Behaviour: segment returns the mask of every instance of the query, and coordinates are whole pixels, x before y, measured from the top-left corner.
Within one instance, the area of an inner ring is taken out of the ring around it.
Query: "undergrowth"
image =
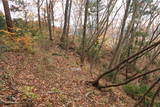
[[[123,88],[127,95],[131,96],[133,99],[137,100],[144,95],[144,94],[149,88],[149,86],[144,84],[137,85],[133,84],[128,84],[123,87]],[[144,101],[143,102],[144,106],[147,107],[148,107],[151,102],[152,96],[153,98],[154,92],[152,91],[150,91],[146,96]],[[160,101],[156,102],[158,101],[155,101],[154,107],[160,107]]]

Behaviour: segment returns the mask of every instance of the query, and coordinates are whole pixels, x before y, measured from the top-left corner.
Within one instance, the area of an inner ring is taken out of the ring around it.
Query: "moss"
[[[30,86],[25,86],[21,88],[20,89],[23,93],[21,97],[23,98],[21,99],[27,99],[28,98],[33,99],[37,99],[38,97],[38,95],[37,94],[33,92],[34,87]]]
[[[62,92],[58,89],[53,87],[51,90],[51,92],[56,93],[60,93]]]

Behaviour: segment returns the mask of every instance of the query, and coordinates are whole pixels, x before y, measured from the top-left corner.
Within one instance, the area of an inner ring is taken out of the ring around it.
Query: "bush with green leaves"
[[[126,85],[123,87],[125,92],[129,95],[134,96],[132,97],[136,97],[143,96],[143,95],[149,88],[149,87],[143,84],[141,85],[137,85],[133,84],[135,85],[131,84],[127,84],[129,85]]]
[[[144,84],[137,85],[133,84],[128,84],[123,87],[124,90],[127,94],[128,95],[135,99],[136,100],[137,100],[144,95],[144,94],[149,88],[150,87]],[[154,96],[154,93],[155,92],[151,91],[146,95],[144,102],[142,103],[146,106],[150,104],[151,102],[152,97]],[[160,107],[160,102],[155,102],[154,107]]]
[[[96,45],[93,45],[90,49],[87,54],[89,57],[94,58],[95,57],[97,53],[99,48],[99,44],[94,44]]]
[[[115,78],[116,72],[112,72],[110,73],[104,77],[107,79],[112,80]]]
[[[3,14],[0,12],[0,30],[2,30],[6,29],[5,19]]]
[[[24,28],[25,25],[26,27],[25,22],[22,18],[16,18],[12,20],[14,21],[13,22],[16,27],[20,28]]]
[[[15,29],[17,37],[18,36],[22,36],[26,33],[28,33],[32,36],[39,36],[41,34],[37,28],[35,26],[34,28],[28,25],[28,23],[26,26],[26,22],[21,18],[15,18],[17,19],[13,19],[13,22],[16,28]]]

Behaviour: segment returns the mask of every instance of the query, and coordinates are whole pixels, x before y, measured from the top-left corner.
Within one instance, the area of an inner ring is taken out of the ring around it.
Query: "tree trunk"
[[[40,10],[42,5],[44,1],[45,0],[37,0],[37,10],[38,14],[36,15],[38,15],[38,19],[39,29],[41,32],[41,26],[42,28],[41,23],[41,14],[40,16],[41,11],[42,10]]]
[[[2,0],[5,14],[6,21],[7,27],[8,32],[13,32],[13,26],[11,18],[10,11],[9,7],[8,0]]]
[[[99,29],[99,0],[97,0],[97,17],[96,22],[97,20],[96,24],[97,22],[97,33]]]
[[[88,10],[89,0],[86,1],[85,10],[85,15],[84,20],[83,33],[82,42],[81,44],[82,48],[81,59],[82,65],[84,63],[85,57],[85,48],[86,38],[86,34],[87,22],[88,14]]]
[[[67,0],[66,3],[65,10],[64,21],[63,32],[61,38],[61,43],[63,44],[61,44],[64,49],[66,42],[65,44],[66,40],[66,36],[67,30],[68,23],[67,25],[68,21],[68,12],[69,4],[69,0]]]
[[[51,12],[52,22],[52,26],[53,30],[52,31],[54,36],[54,25],[55,27],[54,22],[54,4],[53,0],[52,0],[51,5]]]
[[[119,59],[121,51],[123,44],[122,42],[124,38],[124,31],[127,19],[129,12],[129,11],[131,0],[127,0],[127,2],[125,12],[122,23],[122,28],[121,26],[120,34],[117,46],[116,47],[112,60],[109,65],[108,69],[112,69],[113,65],[117,65],[116,64],[114,64],[119,62]]]
[[[67,28],[66,35],[66,49],[68,50],[69,37],[68,39],[69,34],[70,22],[71,9],[72,5],[72,0],[70,0],[69,9],[68,22],[67,26],[68,24]]]
[[[50,16],[51,12],[51,8],[50,4],[51,6],[51,2],[50,0],[48,5],[48,0],[46,0],[47,12],[48,25],[49,35],[49,39],[52,40],[53,40],[52,37],[52,31],[51,27],[52,29],[51,24],[51,14]]]
[[[39,29],[41,32],[41,19],[40,14],[40,10],[39,3],[37,8],[38,10],[38,17]]]

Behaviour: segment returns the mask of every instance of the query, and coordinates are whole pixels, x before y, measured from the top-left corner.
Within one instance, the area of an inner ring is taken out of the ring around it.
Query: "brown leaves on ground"
[[[21,102],[21,104],[10,104],[14,107],[25,106],[30,105],[28,106],[43,107],[59,107],[63,106],[68,107],[129,107],[133,101],[128,97],[119,89],[109,89],[105,92],[101,92],[97,90],[91,86],[86,85],[86,81],[93,80],[89,71],[89,64],[87,64],[81,69],[80,64],[79,56],[74,52],[67,52],[61,49],[56,45],[54,44],[48,52],[44,48],[39,48],[33,55],[22,53],[9,52],[5,54],[5,61],[10,64],[8,65],[0,61],[1,66],[9,73],[13,80],[14,86],[20,91],[14,96],[15,102]],[[0,91],[0,98],[2,99],[1,94],[6,101],[7,101],[6,97],[11,96],[14,92],[14,90],[5,88],[5,89]],[[95,73],[99,71],[94,70]]]

